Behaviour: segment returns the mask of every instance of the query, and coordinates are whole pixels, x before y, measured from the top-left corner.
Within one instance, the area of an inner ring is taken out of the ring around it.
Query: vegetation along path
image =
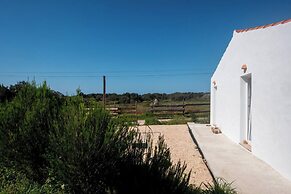
[[[202,183],[212,183],[212,177],[207,167],[204,162],[202,157],[196,145],[189,134],[187,125],[151,125],[149,126],[140,126],[139,128],[141,132],[145,131],[149,131],[153,132],[153,136],[154,140],[158,138],[159,135],[163,135],[165,139],[166,143],[170,149],[172,159],[175,163],[181,160],[182,162],[185,161],[187,165],[187,170],[188,172],[192,169],[190,180],[190,184],[194,184],[198,186]]]

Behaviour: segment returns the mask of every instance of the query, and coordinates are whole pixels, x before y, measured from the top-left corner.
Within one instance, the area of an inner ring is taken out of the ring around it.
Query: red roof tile
[[[254,30],[263,29],[268,27],[275,26],[282,24],[288,23],[291,22],[291,19],[286,19],[288,20],[282,20],[284,21],[277,22],[270,24],[261,26],[253,27],[254,28],[240,29],[234,31],[238,33],[245,32],[246,32]]]

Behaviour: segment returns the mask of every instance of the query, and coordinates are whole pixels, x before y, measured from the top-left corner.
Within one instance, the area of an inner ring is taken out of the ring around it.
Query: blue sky
[[[241,29],[270,23],[291,18],[291,1],[246,1],[240,1],[232,0],[228,1],[190,0],[115,0],[94,1],[68,0],[34,0],[0,0],[0,82],[7,86],[21,80],[34,79],[39,83],[46,79],[51,88],[71,95],[79,86],[84,93],[102,92],[102,75],[107,75],[107,91],[119,93],[130,92],[144,93],[153,92],[188,92],[209,91],[210,78],[226,48],[231,38],[234,29]]]

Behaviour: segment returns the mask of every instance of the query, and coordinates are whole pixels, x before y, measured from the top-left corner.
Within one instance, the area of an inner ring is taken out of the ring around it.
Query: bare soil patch
[[[202,183],[212,182],[212,177],[196,145],[193,141],[189,133],[187,125],[152,125],[148,126],[139,126],[139,130],[143,132],[148,131],[154,132],[153,133],[154,142],[160,134],[164,136],[166,143],[170,149],[173,162],[185,161],[187,165],[187,170],[188,172],[192,169],[190,180],[190,184],[194,184],[198,186]]]

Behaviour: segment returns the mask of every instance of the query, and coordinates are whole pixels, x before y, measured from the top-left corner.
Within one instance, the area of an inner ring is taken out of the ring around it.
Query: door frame
[[[211,103],[211,116],[212,114],[211,122],[213,126],[216,126],[217,124],[216,118],[217,116],[217,105],[216,100],[217,102],[216,98],[217,100],[217,87],[216,85],[212,87]]]
[[[240,141],[247,144],[251,145],[252,137],[252,119],[251,115],[252,110],[251,105],[252,107],[252,75],[253,74],[249,73],[241,76],[240,83]]]

